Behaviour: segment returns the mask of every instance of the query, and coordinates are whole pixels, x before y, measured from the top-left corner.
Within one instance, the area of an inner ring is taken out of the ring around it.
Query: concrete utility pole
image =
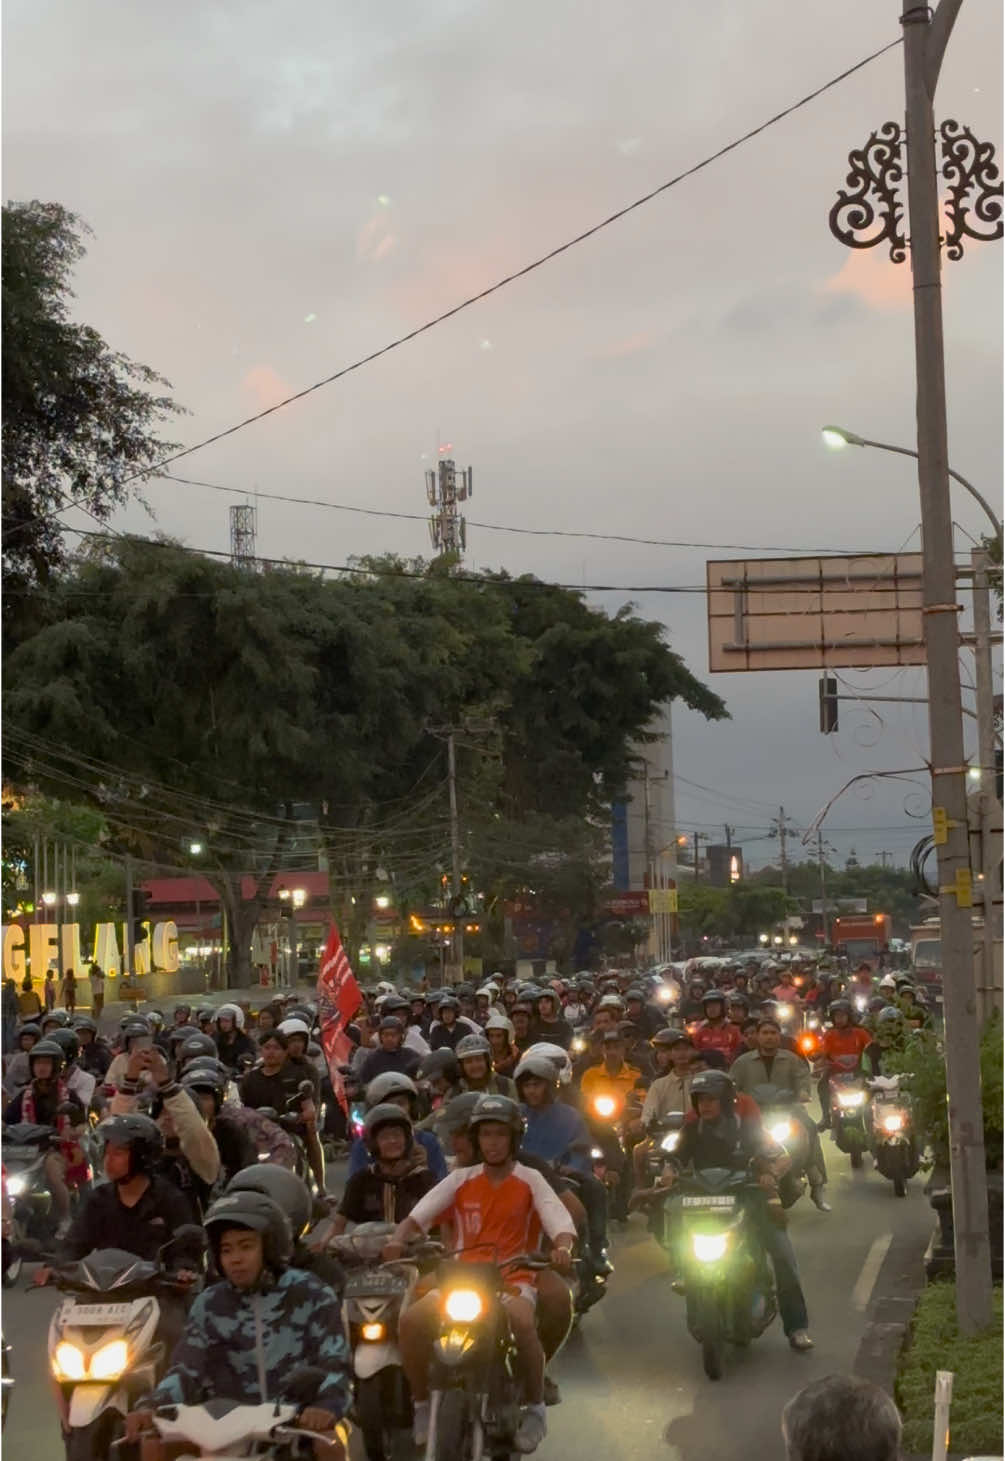
[[[980,1045],[974,985],[971,872],[969,858],[965,761],[958,654],[960,642],[953,556],[953,528],[950,502],[941,284],[940,223],[935,143],[934,96],[945,49],[962,0],[941,0],[935,13],[926,5],[912,5],[903,13],[910,255],[913,284],[916,369],[916,409],[923,562],[923,613],[929,684],[929,715],[934,837],[937,852],[944,989],[945,1036],[958,1321],[962,1333],[969,1335],[987,1326],[991,1318],[991,1273],[979,1058]]]
[[[1001,899],[998,881],[998,871],[1002,856],[1002,808],[996,796],[996,781],[991,619],[990,614],[989,556],[985,549],[971,551],[974,601],[974,641],[979,763],[979,792],[978,886],[983,913],[977,999],[979,1017],[986,1018],[995,1008],[1002,1009],[1002,975],[999,956]]]
[[[822,941],[825,945],[829,942],[827,935],[828,924],[827,913],[826,862],[822,829],[818,827],[817,832],[817,853],[821,898],[821,928],[824,936]]]
[[[461,896],[462,886],[460,833],[457,792],[455,732],[452,728],[447,736],[449,803],[452,868],[452,893],[455,900]],[[464,963],[464,921],[462,917],[454,921],[454,961],[459,968],[461,981],[463,979]]]

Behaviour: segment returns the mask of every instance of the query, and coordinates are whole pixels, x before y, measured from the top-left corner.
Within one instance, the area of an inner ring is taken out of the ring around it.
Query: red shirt
[[[455,1256],[474,1262],[501,1262],[539,1248],[542,1230],[552,1239],[575,1230],[567,1210],[539,1172],[517,1163],[502,1182],[494,1185],[484,1174],[483,1164],[456,1168],[414,1206],[409,1216],[425,1232],[442,1220],[448,1219],[454,1227],[457,1243]]]
[[[820,1043],[820,1050],[829,1066],[839,1069],[852,1070],[856,1069],[865,1050],[872,1042],[872,1038],[866,1030],[859,1026],[849,1026],[841,1028],[833,1027],[823,1032]]]
[[[744,1048],[743,1038],[739,1027],[728,1022],[718,1025],[714,1025],[705,1020],[695,1031],[692,1037],[693,1046],[698,1050],[713,1049],[721,1051],[730,1063]]]

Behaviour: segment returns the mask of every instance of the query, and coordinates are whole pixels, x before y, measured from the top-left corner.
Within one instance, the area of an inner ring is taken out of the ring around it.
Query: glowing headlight
[[[883,1118],[882,1125],[884,1130],[888,1132],[896,1132],[901,1130],[905,1123],[905,1117],[903,1113],[891,1113]]]
[[[846,1108],[852,1108],[857,1107],[863,1104],[865,1097],[864,1092],[860,1091],[838,1092],[838,1101],[840,1106]]]
[[[571,1043],[571,1049],[574,1054],[581,1054],[586,1050],[587,1046],[586,1040],[580,1036],[575,1036]]]
[[[483,1299],[477,1291],[468,1289],[456,1289],[447,1294],[444,1307],[448,1317],[456,1323],[469,1323],[479,1318],[483,1310]]]
[[[602,1149],[598,1147],[591,1148],[591,1159],[595,1161],[602,1160],[604,1155]]]
[[[364,1341],[371,1342],[378,1342],[384,1338],[385,1334],[385,1327],[382,1323],[374,1322],[370,1322],[362,1325],[361,1330],[361,1336]]]
[[[597,1115],[607,1118],[613,1115],[616,1109],[616,1102],[611,1096],[598,1096],[594,1102],[594,1109]]]
[[[770,1128],[770,1134],[776,1142],[782,1143],[790,1138],[793,1134],[793,1123],[789,1120],[784,1120],[777,1123]]]
[[[809,1029],[814,1030],[819,1028],[820,1024],[820,1020],[815,1016],[811,1016],[807,1022]]]
[[[855,1007],[861,1012],[867,1008],[867,1001],[866,997],[862,995],[857,995],[854,1000]]]
[[[110,1380],[119,1378],[128,1365],[128,1344],[120,1339],[106,1344],[93,1355],[90,1366],[89,1377],[94,1380]]]
[[[53,1372],[58,1379],[79,1380],[84,1378],[86,1371],[83,1352],[75,1345],[67,1341],[62,1341],[56,1347],[53,1357]]]
[[[661,985],[656,992],[655,997],[658,1002],[664,1004],[669,1003],[672,999],[672,991],[670,987],[666,985]]]
[[[695,1257],[701,1262],[712,1262],[722,1258],[726,1251],[728,1244],[728,1235],[724,1233],[707,1234],[703,1233],[692,1233],[692,1245]]]
[[[15,1174],[8,1177],[6,1185],[9,1197],[16,1197],[22,1195],[26,1189],[28,1184],[27,1177],[22,1174]]]
[[[677,1148],[680,1138],[680,1131],[674,1131],[666,1134],[662,1139],[660,1145],[662,1150],[666,1152],[672,1152]]]
[[[791,1004],[781,1003],[776,1008],[777,1017],[782,1021],[792,1018],[795,1010]]]

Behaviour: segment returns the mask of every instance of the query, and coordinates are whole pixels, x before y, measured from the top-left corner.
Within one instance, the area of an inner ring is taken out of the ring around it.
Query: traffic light
[[[144,926],[149,916],[149,895],[144,889],[134,889],[132,893],[131,906],[129,912],[131,921],[133,944],[142,943],[147,937],[147,930]]]
[[[819,679],[819,729],[822,734],[831,734],[838,731],[838,683],[835,677],[825,675]]]

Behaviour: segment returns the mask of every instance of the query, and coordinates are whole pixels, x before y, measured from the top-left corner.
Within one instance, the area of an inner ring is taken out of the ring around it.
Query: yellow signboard
[[[3,926],[3,971],[5,979],[9,978],[20,984],[29,968],[33,979],[40,981],[48,968],[73,969],[78,977],[85,974],[81,945],[79,924],[32,923],[26,927],[14,923]],[[148,937],[134,944],[132,972],[137,976],[155,969],[173,973],[179,968],[178,935],[175,922],[167,921],[152,925],[144,924]],[[126,948],[126,925],[121,925],[121,944],[115,923],[105,923],[95,926],[93,959],[108,977],[117,977],[123,970],[122,950]]]

